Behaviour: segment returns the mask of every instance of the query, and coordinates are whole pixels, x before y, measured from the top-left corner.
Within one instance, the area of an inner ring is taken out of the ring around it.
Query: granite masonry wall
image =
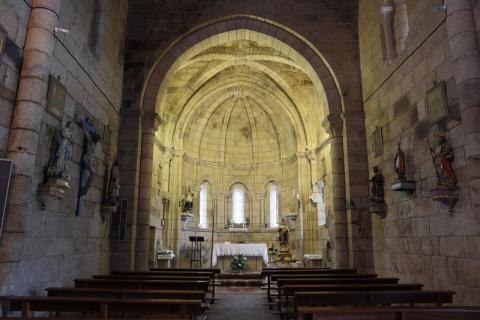
[[[25,200],[31,210],[21,215],[10,204],[7,208],[5,226],[0,242],[0,294],[44,294],[43,287],[55,285],[71,285],[71,279],[108,271],[110,248],[110,217],[101,218],[100,207],[104,186],[104,176],[116,155],[116,146],[122,88],[124,43],[126,31],[127,1],[107,0],[63,0],[60,7],[58,27],[69,30],[69,33],[55,32],[52,53],[48,61],[49,74],[57,79],[66,89],[64,111],[58,118],[43,110],[32,183],[35,192],[39,183],[43,182],[45,169],[48,164],[53,149],[52,142],[59,129],[69,121],[89,116],[103,139],[97,144],[95,153],[97,169],[92,187],[81,202],[80,214],[76,216],[76,209],[80,170],[83,134],[78,126],[73,125],[73,154],[68,166],[72,177],[71,188],[61,201],[51,200],[43,210],[36,194]],[[10,49],[2,56],[0,67],[0,156],[4,155],[7,144],[9,121],[14,110],[16,90],[18,83],[18,76],[32,1],[0,0],[0,24],[8,33]],[[22,232],[17,233],[20,238],[11,243],[11,235],[18,223],[22,224]],[[28,192],[18,188],[14,181],[11,193]],[[12,52],[18,52],[20,58],[12,59]]]
[[[451,289],[457,292],[453,302],[461,304],[479,303],[480,289],[480,259],[480,219],[474,208],[474,197],[479,197],[471,189],[469,181],[473,172],[466,159],[464,146],[466,137],[459,109],[459,101],[454,73],[454,69],[447,31],[446,12],[441,7],[443,1],[402,1],[402,21],[409,25],[403,49],[396,38],[396,55],[389,64],[383,56],[381,25],[383,21],[380,12],[382,1],[360,0],[359,27],[361,67],[368,148],[369,168],[379,165],[385,178],[385,199],[388,207],[386,218],[373,217],[375,271],[383,276],[395,276],[406,282],[420,282],[432,289]],[[435,134],[444,132],[454,154],[453,166],[457,176],[460,198],[452,215],[448,212],[446,206],[432,200],[431,190],[436,184],[434,168],[428,147],[427,134],[433,143]],[[394,159],[397,147],[399,141],[406,155],[408,178],[416,181],[416,192],[412,194],[390,191],[390,182],[395,178]],[[431,122],[426,101],[427,91],[441,81],[445,81],[448,117],[437,123]],[[373,131],[378,127],[382,128],[384,149],[383,155],[375,156],[373,145]],[[397,28],[399,17],[395,14],[393,25]]]

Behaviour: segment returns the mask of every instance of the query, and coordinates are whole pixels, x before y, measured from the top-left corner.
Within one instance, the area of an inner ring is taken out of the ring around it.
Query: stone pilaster
[[[480,53],[476,27],[473,13],[472,2],[469,0],[446,0],[447,22],[446,22],[452,61],[454,65],[455,78],[460,105],[460,110],[465,136],[465,152],[470,180],[472,205],[473,209],[479,214],[480,202],[478,195],[478,191],[480,186],[480,178],[478,173],[480,169],[480,96],[479,92],[480,84]]]
[[[151,208],[153,169],[154,171],[153,159],[155,139],[155,134],[159,127],[160,123],[160,116],[156,113],[148,113],[142,116],[142,133],[141,152],[140,169],[138,195],[137,224],[136,229],[135,254],[135,270],[140,271],[148,270],[149,240],[150,214]]]
[[[120,127],[118,141],[119,172],[121,177],[120,198],[127,200],[127,229],[125,241],[118,241],[115,239],[111,239],[112,247],[110,263],[110,269],[113,271],[125,271],[134,269],[135,246],[137,217],[139,176],[141,149],[141,132],[142,128],[141,121],[141,111],[137,109],[131,110],[122,108],[120,116]]]
[[[332,176],[333,203],[334,235],[334,266],[338,268],[348,267],[348,240],[345,198],[345,171],[344,162],[343,139],[343,121],[339,115],[329,115],[322,125],[331,136],[331,154]]]
[[[6,157],[14,162],[14,171],[4,230],[1,241],[0,252],[0,262],[3,266],[1,273],[7,277],[15,275],[14,269],[18,270],[22,255],[26,218],[35,206],[35,200],[36,186],[34,186],[34,172],[42,118],[45,107],[49,73],[49,60],[52,54],[54,45],[54,30],[58,22],[61,0],[33,0],[31,10],[24,49],[24,58],[18,88],[16,103],[12,118]],[[9,280],[2,276],[0,281],[8,284]],[[1,288],[4,284],[0,283]]]

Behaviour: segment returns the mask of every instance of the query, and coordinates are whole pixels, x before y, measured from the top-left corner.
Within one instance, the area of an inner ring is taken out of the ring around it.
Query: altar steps
[[[261,288],[263,280],[264,280],[259,272],[244,272],[240,273],[222,273],[218,275],[216,281],[219,287],[250,287]]]

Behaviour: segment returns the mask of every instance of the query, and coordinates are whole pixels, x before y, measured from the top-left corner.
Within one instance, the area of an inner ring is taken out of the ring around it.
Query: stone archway
[[[293,31],[274,22],[252,16],[235,15],[213,21],[195,28],[172,43],[168,49],[158,54],[158,58],[150,67],[146,75],[141,97],[138,103],[137,122],[138,128],[135,132],[138,145],[136,152],[140,159],[133,171],[138,171],[137,192],[131,199],[138,200],[138,205],[133,202],[133,224],[132,234],[136,234],[135,245],[135,269],[145,269],[149,249],[146,234],[148,230],[151,200],[151,177],[153,173],[153,150],[155,142],[155,134],[160,123],[158,108],[159,102],[166,90],[165,83],[170,73],[188,52],[192,55],[207,40],[238,30],[250,30],[272,41],[276,41],[288,47],[292,55],[296,55],[307,74],[311,76],[315,87],[324,90],[327,106],[323,123],[317,125],[322,125],[330,135],[332,147],[331,151],[334,195],[333,208],[335,223],[334,233],[335,263],[336,267],[354,266],[361,268],[371,268],[371,253],[369,248],[371,239],[369,228],[370,220],[365,211],[365,199],[368,195],[368,174],[366,166],[366,153],[363,114],[359,105],[349,98],[347,103],[343,96],[344,88],[350,85],[341,74],[335,74],[334,69],[308,40]]]

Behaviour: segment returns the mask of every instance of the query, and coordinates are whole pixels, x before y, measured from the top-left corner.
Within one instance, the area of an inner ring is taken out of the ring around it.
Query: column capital
[[[343,134],[343,117],[339,114],[331,114],[326,117],[326,118],[322,123],[322,125],[327,132],[330,136],[342,136]]]
[[[144,129],[150,129],[154,131],[157,131],[161,123],[161,119],[159,114],[155,112],[148,112],[143,115],[142,120],[142,124]]]

